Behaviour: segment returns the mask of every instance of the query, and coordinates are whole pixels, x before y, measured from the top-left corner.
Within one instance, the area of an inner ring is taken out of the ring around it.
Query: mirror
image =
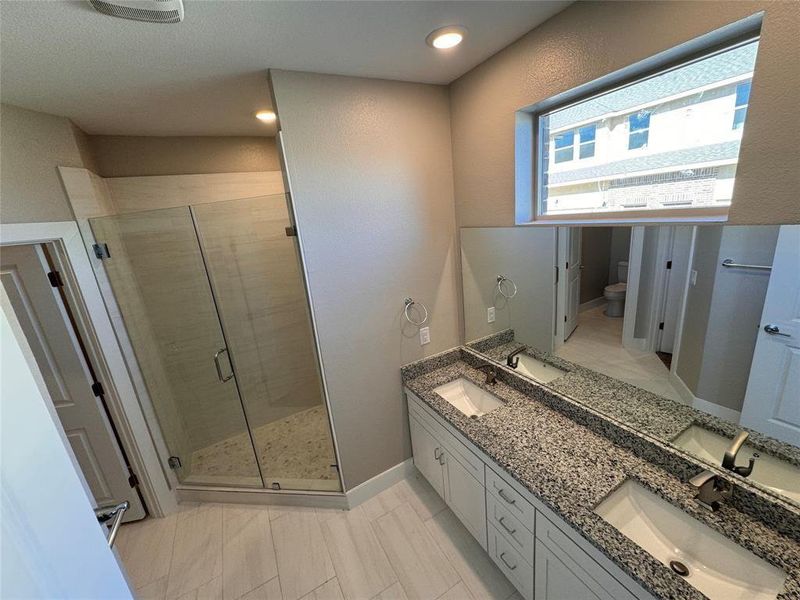
[[[545,227],[461,228],[461,249],[465,339],[469,347],[535,381],[675,447],[701,461],[725,467],[763,489],[800,505],[800,225],[766,226],[722,226],[644,225],[631,227]]]

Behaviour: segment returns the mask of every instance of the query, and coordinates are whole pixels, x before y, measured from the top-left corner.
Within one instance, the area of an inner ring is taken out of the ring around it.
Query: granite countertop
[[[732,439],[742,428],[738,425],[683,404],[563,359],[552,354],[540,351],[513,340],[513,331],[510,338],[493,336],[485,338],[477,351],[496,362],[505,363],[508,354],[521,348],[528,355],[565,371],[565,375],[545,384],[550,389],[589,406],[640,431],[666,442],[671,442],[689,427],[694,424]],[[800,466],[800,448],[791,445],[748,429],[750,435],[747,443],[792,464]],[[493,337],[496,345],[492,345]]]
[[[717,512],[709,512],[695,501],[693,488],[676,477],[542,402],[500,381],[492,386],[485,385],[485,375],[468,364],[466,353],[455,350],[403,368],[404,385],[522,485],[565,520],[576,531],[656,597],[674,599],[701,599],[705,596],[593,512],[594,508],[610,493],[628,479],[635,479],[645,487],[752,552],[784,570],[788,575],[783,592],[777,597],[783,600],[800,598],[800,545],[796,539],[779,533],[763,522],[725,505]],[[477,419],[469,419],[432,390],[436,387],[463,376],[506,402],[503,406]],[[543,386],[534,386],[538,394],[553,394]]]

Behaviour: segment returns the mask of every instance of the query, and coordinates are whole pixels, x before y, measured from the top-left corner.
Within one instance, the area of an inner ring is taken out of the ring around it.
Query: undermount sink
[[[597,514],[654,557],[677,573],[684,576],[687,582],[712,600],[761,600],[774,599],[783,588],[786,574],[680,510],[634,481],[628,480],[603,500],[595,510]]]
[[[516,370],[519,373],[535,380],[541,383],[547,383],[564,375],[565,371],[543,361],[522,353],[517,356],[519,360]]]
[[[476,418],[504,405],[500,399],[464,378],[460,378],[432,390],[468,417]]]
[[[744,444],[740,449],[737,456],[737,464],[746,465],[755,452],[760,454],[748,479],[760,484],[795,501],[800,503],[800,467],[763,453],[748,444]],[[716,465],[720,465],[726,450],[731,445],[731,440],[697,425],[692,425],[682,433],[672,442],[674,446],[682,449],[695,456]]]

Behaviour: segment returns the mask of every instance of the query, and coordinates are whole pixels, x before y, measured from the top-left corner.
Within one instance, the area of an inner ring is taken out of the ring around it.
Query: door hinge
[[[671,269],[672,267],[672,260],[668,260],[666,264],[666,269]]]
[[[128,479],[129,484],[132,488],[139,485],[139,480],[136,474],[135,473],[131,473]]]
[[[172,469],[177,469],[182,467],[181,459],[177,456],[170,456],[168,459],[168,466]]]
[[[51,286],[55,288],[64,286],[64,284],[59,271],[52,271],[47,273],[47,276]]]
[[[98,259],[102,260],[110,258],[110,253],[107,243],[94,243],[93,246],[93,250],[95,255]]]
[[[663,330],[664,328],[664,324],[665,326],[664,322],[660,322],[662,323],[659,323],[659,330]]]
[[[99,382],[95,382],[91,384],[91,389],[95,397],[100,397],[104,395],[104,389],[101,383]]]
[[[285,228],[285,232],[287,237],[296,237],[297,235],[297,230],[296,226],[290,226]]]

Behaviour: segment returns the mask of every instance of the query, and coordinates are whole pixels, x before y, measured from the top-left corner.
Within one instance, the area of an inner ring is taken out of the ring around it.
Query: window
[[[615,88],[583,97],[572,103],[537,113],[533,110],[534,139],[537,145],[532,151],[536,169],[518,169],[518,178],[534,172],[535,206],[518,206],[521,223],[525,219],[542,220],[663,217],[673,218],[685,215],[724,218],[731,200],[741,140],[740,130],[746,120],[750,88],[759,41],[751,39],[634,80]],[[732,101],[734,113],[732,124],[730,113]],[[650,216],[649,211],[661,211]]]
[[[555,163],[560,163],[573,160],[574,150],[574,131],[571,130],[555,136],[554,140],[555,154]]]
[[[733,122],[733,129],[738,129],[743,128],[746,116],[751,86],[751,81],[749,80],[738,85],[737,84],[735,95],[735,106]]]
[[[643,148],[647,146],[649,136],[650,120],[650,112],[646,111],[640,111],[637,113],[633,114],[628,117],[629,130],[628,145],[628,150]]]
[[[595,152],[596,123],[586,126],[579,129],[579,142],[580,140],[579,155],[580,159],[590,158],[594,156]]]

